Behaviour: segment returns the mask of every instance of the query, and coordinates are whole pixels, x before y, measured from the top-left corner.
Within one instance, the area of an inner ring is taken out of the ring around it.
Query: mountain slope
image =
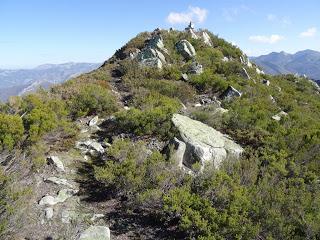
[[[258,57],[251,57],[250,59],[258,65],[261,66],[266,73],[275,75],[276,74],[289,74],[289,73],[302,75],[306,75],[311,78],[315,80],[320,80],[320,52],[315,51],[311,50],[303,50],[305,51],[300,51],[294,54],[289,54],[284,52],[276,53],[274,52],[267,55],[263,55]]]
[[[48,64],[42,65],[32,69],[8,70],[0,69],[0,100],[4,101],[8,99],[9,96],[22,95],[34,91],[41,86],[46,88],[50,85],[60,83],[66,80],[86,72],[89,72],[99,67],[99,64],[85,63],[66,63],[62,64]]]
[[[11,98],[9,102],[0,106],[0,185],[0,237],[11,239],[81,239],[88,233],[103,234],[106,239],[135,239],[318,239],[320,235],[319,223],[320,219],[319,159],[320,153],[320,97],[319,88],[305,78],[292,75],[274,76],[263,74],[256,65],[251,63],[240,49],[206,30],[195,30],[191,24],[183,31],[157,29],[151,32],[140,33],[119,50],[99,68],[43,91],[20,97]]]

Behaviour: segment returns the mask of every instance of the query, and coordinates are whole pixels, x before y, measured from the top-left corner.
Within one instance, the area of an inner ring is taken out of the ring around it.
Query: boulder
[[[256,68],[256,73],[260,75],[260,74],[264,74],[264,71],[259,69],[260,68]]]
[[[189,28],[186,28],[186,32],[192,37],[190,38],[197,39],[199,38],[196,34],[193,29]]]
[[[187,60],[189,60],[193,58],[196,54],[195,50],[191,43],[184,39],[176,43],[176,48],[179,54],[180,54]]]
[[[155,35],[149,40],[149,41],[147,45],[148,48],[155,49],[159,49],[159,50],[164,52],[168,54],[168,50],[166,49],[164,45],[162,36],[159,34]]]
[[[203,66],[197,62],[195,61],[194,60],[190,66],[188,73],[192,74],[201,75],[199,74],[203,73]]]
[[[109,240],[111,239],[110,234],[110,230],[108,227],[104,226],[90,226],[90,227],[85,230],[85,231],[81,233],[78,239],[79,240]]]
[[[220,98],[224,100],[230,100],[236,97],[241,97],[242,93],[233,87],[231,86],[230,86],[221,94]]]
[[[156,49],[150,47],[146,47],[137,55],[137,59],[141,65],[149,67],[155,67],[159,69],[161,69],[164,63],[165,64],[166,62],[165,57],[161,52]]]
[[[49,205],[51,206],[56,204],[55,197],[51,196],[45,196],[39,201],[39,205]]]
[[[204,31],[201,33],[201,38],[202,38],[205,44],[211,47],[213,46],[211,39],[208,33]]]
[[[71,184],[65,179],[60,178],[56,177],[52,176],[54,177],[50,177],[44,180],[46,182],[55,183],[53,184],[60,185],[64,185],[71,188],[73,187],[72,184]]]
[[[54,167],[59,171],[65,172],[63,171],[65,171],[64,166],[62,162],[59,158],[58,156],[49,156],[47,159],[48,163],[54,165]]]
[[[174,114],[172,118],[172,122],[179,131],[181,140],[186,144],[186,150],[183,157],[183,164],[190,168],[195,162],[200,162],[202,171],[206,164],[212,164],[214,167],[219,168],[220,164],[226,159],[230,157],[235,158],[239,158],[243,151],[242,147],[234,142],[227,136],[223,134],[209,126],[198,121],[190,119],[191,118],[178,114]],[[180,147],[180,152],[182,153],[183,147]],[[182,156],[179,158],[175,158],[181,160]]]
[[[92,127],[90,126],[95,126],[98,122],[99,118],[100,117],[96,116],[92,118],[88,123],[89,126]]]
[[[231,60],[227,57],[225,55],[222,59],[223,62],[229,62]]]

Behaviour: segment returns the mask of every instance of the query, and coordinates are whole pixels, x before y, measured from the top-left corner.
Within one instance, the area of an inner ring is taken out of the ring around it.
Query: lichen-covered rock
[[[98,122],[99,118],[100,117],[96,116],[92,118],[88,123],[89,126],[92,127],[90,126],[95,126]]]
[[[276,121],[280,121],[282,117],[284,117],[288,115],[289,114],[283,111],[282,111],[277,114],[273,116],[272,115],[272,119]]]
[[[53,208],[51,207],[49,207],[45,209],[45,216],[47,220],[48,218],[48,220],[52,218],[53,216]]]
[[[53,176],[53,177],[46,178],[44,181],[46,182],[53,183],[57,185],[64,185],[71,188],[73,187],[72,184],[69,183],[68,180],[56,177]]]
[[[144,49],[138,54],[137,59],[141,65],[149,67],[155,67],[159,69],[161,69],[163,65],[164,64],[166,63],[165,56],[159,51],[155,49],[148,47]]]
[[[208,162],[210,164],[218,168],[222,162],[228,157],[240,158],[239,157],[243,151],[242,147],[234,142],[228,137],[220,132],[207,125],[200,122],[179,114],[174,114],[172,118],[172,122],[179,131],[181,140],[186,144],[186,150],[183,159],[183,164],[189,168],[196,162],[200,162],[201,166],[202,170]],[[183,152],[182,150],[179,151]]]
[[[78,239],[79,240],[110,240],[110,230],[108,227],[104,226],[91,226],[82,233],[80,235]]]
[[[196,53],[194,48],[191,43],[184,39],[176,43],[176,48],[179,54],[180,54],[187,60],[189,60],[196,56]]]
[[[233,87],[231,86],[230,86],[221,94],[220,98],[224,100],[230,100],[236,97],[241,97],[242,93]]]
[[[181,141],[175,137],[173,140],[174,150],[174,151],[171,157],[177,166],[182,167],[183,167],[184,157],[186,149],[186,144],[182,141]]]
[[[78,190],[70,189],[62,189],[62,191],[61,189],[56,197],[55,197],[48,195],[49,196],[45,196],[39,201],[39,205],[47,205],[51,206],[55,205],[59,203],[63,203],[64,202],[78,192]]]

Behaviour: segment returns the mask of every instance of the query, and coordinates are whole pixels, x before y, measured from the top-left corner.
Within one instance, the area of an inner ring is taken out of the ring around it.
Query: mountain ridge
[[[292,74],[305,75],[312,79],[316,81],[320,81],[320,52],[309,49],[305,49],[307,50],[302,50],[292,54],[283,51],[279,52],[271,52],[271,53],[255,57],[250,57],[250,59],[262,68],[266,73],[274,75],[281,74]]]

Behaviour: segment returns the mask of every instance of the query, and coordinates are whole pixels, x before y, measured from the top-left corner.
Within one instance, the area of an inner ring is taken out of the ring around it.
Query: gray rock
[[[225,160],[228,157],[239,158],[243,151],[242,147],[231,140],[228,136],[224,135],[218,131],[207,125],[195,120],[193,120],[188,117],[178,114],[173,114],[172,121],[175,126],[179,130],[181,138],[186,145],[186,151],[183,158],[183,164],[190,168],[194,162],[200,162],[202,171],[207,163],[212,164],[217,168],[220,166],[221,162]]]
[[[96,154],[94,153],[103,154],[105,151],[101,144],[96,141],[92,139],[87,139],[89,140],[76,142],[76,148],[82,150],[84,153],[91,152],[89,153]],[[90,152],[90,150],[94,150],[92,151]]]
[[[181,141],[175,137],[173,141],[174,149],[174,151],[171,157],[174,162],[177,166],[181,168],[183,167],[184,157],[186,149],[186,144],[182,141]]]
[[[89,219],[92,221],[94,221],[101,218],[105,217],[105,215],[103,214],[93,214],[93,216]]]
[[[55,197],[51,196],[45,196],[39,201],[39,205],[47,205],[51,206],[56,204]]]
[[[193,61],[188,72],[191,74],[201,75],[199,74],[203,73],[203,66],[197,62],[195,61]]]
[[[104,226],[91,226],[82,233],[80,235],[78,239],[79,240],[109,240],[111,239],[110,234],[110,230],[108,227]]]
[[[53,216],[53,208],[51,207],[47,207],[45,210],[45,216],[47,220],[48,218],[48,220],[52,218]]]
[[[229,62],[231,60],[227,57],[225,55],[222,59],[223,62]]]
[[[193,58],[196,54],[195,50],[191,43],[184,39],[185,40],[182,40],[177,43],[176,44],[176,48],[179,54],[180,54],[187,60],[189,60]]]
[[[140,52],[140,50],[139,49],[135,49],[135,50],[129,53],[130,60],[131,58],[132,60],[136,58]]]
[[[190,38],[197,39],[199,38],[194,31],[194,29],[188,28],[186,28],[186,32],[192,37]]]
[[[149,67],[155,67],[159,69],[161,69],[163,65],[164,64],[166,63],[165,56],[159,51],[153,48],[148,47],[144,49],[138,54],[137,59],[141,65]]]
[[[241,76],[242,76],[247,79],[250,80],[251,78],[248,73],[246,69],[244,68],[242,68]]]
[[[95,117],[91,119],[88,123],[89,126],[92,127],[90,126],[95,126],[98,122],[99,118],[100,117],[96,116]]]
[[[259,69],[260,68],[256,68],[256,69],[257,74],[261,75],[259,74],[264,74],[264,71]]]
[[[73,187],[72,184],[69,183],[68,180],[56,177],[52,176],[54,177],[50,177],[44,180],[46,182],[55,183],[53,184],[60,185],[64,185],[71,188]]]
[[[273,102],[271,103],[276,103],[276,102],[273,96],[271,95],[269,95],[269,99]]]
[[[58,156],[51,156],[47,158],[47,160],[49,164],[53,164],[58,171],[63,171],[63,172],[65,171],[64,166],[62,162],[59,158]]]
[[[241,97],[242,93],[233,87],[231,86],[229,86],[222,94],[220,97],[221,99],[226,100],[230,100],[236,97]]]
[[[70,189],[62,189],[62,191],[61,189],[56,197],[55,197],[48,195],[49,196],[45,196],[39,201],[39,205],[47,205],[51,206],[56,205],[56,204],[65,202],[67,199],[71,197],[78,192],[78,190]]]
[[[68,209],[64,209],[61,213],[61,222],[64,223],[68,224],[72,222],[70,221],[76,220],[80,217],[82,216],[74,210]]]
[[[165,52],[163,53],[168,53],[168,50],[166,49],[161,35],[156,35],[154,36],[150,39],[148,43],[148,47],[152,49],[160,49],[158,50]]]

